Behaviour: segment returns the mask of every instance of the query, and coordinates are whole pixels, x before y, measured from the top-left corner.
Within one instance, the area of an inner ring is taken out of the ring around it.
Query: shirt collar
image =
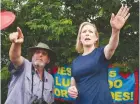
[[[30,80],[32,80],[32,74],[35,75],[33,74],[38,74],[34,71],[32,71],[32,68],[31,70],[27,70],[26,73],[26,77]],[[47,82],[48,80],[48,74],[49,74],[45,69],[44,72],[44,76],[45,80],[43,81]]]

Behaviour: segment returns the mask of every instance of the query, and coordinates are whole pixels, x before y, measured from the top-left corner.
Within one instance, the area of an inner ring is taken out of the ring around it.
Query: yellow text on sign
[[[68,98],[68,94],[67,90],[64,90],[56,88],[54,90],[54,94],[58,97],[63,97]]]
[[[133,96],[133,92],[111,92],[112,98],[117,101],[124,101],[133,100],[134,94]]]
[[[114,81],[108,80],[109,82],[109,87],[110,89],[114,87],[115,88],[120,88],[124,85],[123,84],[122,80],[118,79]]]
[[[116,77],[117,74],[116,71],[112,70],[113,71],[109,71],[109,77],[112,77],[110,78],[115,77]]]
[[[63,78],[56,76],[55,79],[55,84],[58,86],[62,86],[66,87],[70,86],[70,83],[71,79]],[[59,79],[60,79],[60,80],[59,81]]]
[[[64,75],[71,76],[71,68],[70,67],[64,68],[66,67],[58,67],[58,70],[57,74]]]

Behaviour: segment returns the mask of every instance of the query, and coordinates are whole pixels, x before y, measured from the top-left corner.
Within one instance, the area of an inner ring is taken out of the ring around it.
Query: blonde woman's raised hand
[[[121,7],[116,15],[113,13],[112,13],[111,17],[110,22],[112,29],[119,30],[122,28],[130,15],[128,6],[126,5],[124,6],[123,4],[122,7]]]

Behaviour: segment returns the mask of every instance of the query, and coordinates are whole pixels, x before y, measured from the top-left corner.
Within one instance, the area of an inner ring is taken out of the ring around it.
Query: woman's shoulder
[[[75,63],[73,62],[77,61],[80,56],[81,55],[78,56],[74,59],[73,59],[72,63]]]
[[[105,46],[98,46],[100,47],[96,48],[96,52],[99,53],[104,53],[104,50]]]
[[[100,46],[96,49],[99,51],[100,51],[104,50],[105,46]]]

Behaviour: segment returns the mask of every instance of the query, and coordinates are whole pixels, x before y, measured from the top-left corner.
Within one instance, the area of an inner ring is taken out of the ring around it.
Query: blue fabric
[[[22,65],[16,69],[12,63],[9,66],[9,71],[10,71],[12,75],[11,80],[9,84],[8,91],[8,95],[5,104],[31,104],[31,99],[32,91],[31,93],[32,77],[32,67],[31,69],[32,63],[30,62],[26,59],[24,59],[24,61]],[[43,96],[45,101],[48,103],[52,103],[54,100],[54,95],[53,91],[54,81],[52,75],[51,76],[48,72],[44,71],[44,78],[45,76],[44,87]],[[42,82],[37,75],[37,73],[34,73],[33,78],[34,76],[33,89],[33,96],[37,96],[39,100],[40,97],[41,99],[42,89]]]
[[[108,75],[108,69],[109,61],[105,58],[104,51],[104,47],[98,47],[100,48],[95,48],[90,54],[83,56],[81,55],[79,56],[73,61],[72,66],[72,76],[75,78],[77,86],[78,92],[78,96],[76,99],[75,104],[111,104],[113,103],[110,91],[109,92]]]
[[[120,68],[118,67],[115,67],[107,69],[109,70],[109,76],[108,78],[110,82],[110,90],[112,94],[113,100],[113,104],[134,104],[134,99],[135,83],[135,77],[134,73],[132,73],[126,78],[124,78],[124,77],[120,75]]]

